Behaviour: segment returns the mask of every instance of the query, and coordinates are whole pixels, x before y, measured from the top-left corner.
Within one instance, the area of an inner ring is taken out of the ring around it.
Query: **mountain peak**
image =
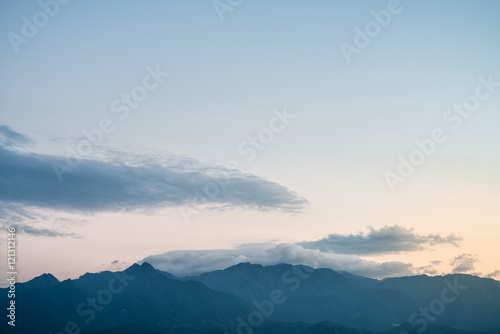
[[[258,264],[253,264],[249,262],[242,262],[235,265],[233,265],[223,270],[223,271],[232,272],[237,272],[241,271],[243,272],[254,271],[262,269],[262,266]]]
[[[126,269],[125,268],[126,272],[128,270],[138,270],[141,266],[137,263],[135,263],[132,265]]]
[[[56,285],[60,283],[60,281],[50,273],[45,273],[41,275],[36,277],[29,281],[21,284],[23,284],[23,288],[32,289],[51,287]]]
[[[59,283],[59,281],[56,277],[49,273],[45,273],[39,276],[34,278],[33,280],[37,280],[45,282],[54,282]]]
[[[129,268],[125,269],[125,272],[127,272],[135,274],[159,274],[157,270],[150,264],[146,262],[144,262],[141,264],[135,263],[131,266]]]
[[[147,262],[143,262],[141,266],[142,269],[145,270],[143,269],[150,270],[156,270],[152,265]]]
[[[262,268],[263,266],[259,264],[253,264],[249,262],[242,262],[235,265],[232,267],[243,268]]]

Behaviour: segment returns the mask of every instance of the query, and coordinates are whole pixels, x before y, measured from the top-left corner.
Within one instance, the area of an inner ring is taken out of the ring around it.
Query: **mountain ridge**
[[[222,270],[207,272],[200,275],[180,278],[155,268],[146,261],[116,272],[85,273],[78,278],[60,281],[48,272],[18,286],[19,294],[16,298],[18,319],[17,333],[64,332],[68,323],[72,323],[85,332],[118,333],[122,330],[134,333],[149,332],[166,333],[250,333],[284,333],[311,334],[335,331],[339,333],[394,333],[399,326],[409,333],[424,329],[429,333],[498,333],[500,325],[496,315],[500,313],[500,286],[497,281],[469,275],[455,275],[435,276],[419,275],[378,280],[324,268],[316,269],[302,265],[280,264],[269,266],[247,263],[240,263]],[[447,308],[438,314],[429,313],[435,320],[426,320],[419,310],[423,307],[435,311],[441,302]],[[0,293],[2,306],[7,305],[6,293]],[[7,331],[6,324],[0,324],[0,331]],[[444,299],[439,296],[445,288]],[[20,319],[30,319],[29,323]]]

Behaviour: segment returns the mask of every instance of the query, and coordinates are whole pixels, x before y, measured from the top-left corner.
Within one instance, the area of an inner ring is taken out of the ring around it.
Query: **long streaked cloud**
[[[328,237],[315,241],[300,242],[299,244],[305,248],[312,249],[317,249],[326,252],[341,254],[374,255],[374,254],[395,253],[417,251],[441,244],[450,244],[457,247],[461,241],[463,239],[453,234],[444,237],[438,234],[420,235],[416,234],[413,229],[406,228],[398,225],[393,226],[385,226],[377,230],[372,227],[368,227],[368,233],[362,233],[345,235],[337,234],[330,234]]]
[[[25,224],[17,224],[16,227],[17,231],[15,232],[19,233],[23,233],[28,234],[34,236],[57,237],[78,237],[73,233],[69,233],[59,232],[52,229],[42,228],[40,228]]]
[[[204,272],[222,269],[243,262],[248,262],[257,264],[268,265],[283,263],[308,265],[314,268],[328,268],[339,271],[346,271],[354,274],[377,278],[408,275],[414,274],[412,264],[396,261],[384,262],[380,263],[363,259],[354,255],[324,253],[318,250],[306,249],[296,244],[279,244],[271,247],[266,244],[262,246],[244,247],[233,249],[211,250],[179,250],[146,257],[141,261],[151,263],[155,268],[166,271],[178,276],[198,275]]]
[[[0,137],[4,138],[0,147],[0,210],[3,206],[14,205],[82,213],[152,210],[161,208],[188,205],[203,205],[207,207],[228,208],[242,208],[260,210],[279,210],[289,212],[300,212],[308,203],[305,199],[283,186],[260,177],[221,166],[209,165],[189,158],[167,154],[162,156],[150,157],[115,151],[113,159],[105,160],[83,159],[79,165],[66,175],[63,182],[59,182],[52,167],[54,163],[65,165],[65,158],[16,150],[16,146],[27,143],[27,137],[4,126]]]
[[[49,220],[57,222],[65,219],[64,218],[47,216],[35,211],[31,212],[23,207],[15,204],[0,202],[0,217],[3,217],[0,221],[0,226],[4,229],[15,227],[16,229],[16,233],[21,233],[33,236],[56,237],[72,237],[79,238],[75,233],[63,232],[50,228],[35,226],[36,225],[42,224]]]

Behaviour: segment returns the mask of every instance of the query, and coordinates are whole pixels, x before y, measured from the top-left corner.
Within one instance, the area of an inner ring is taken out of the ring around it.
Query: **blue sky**
[[[463,239],[459,246],[447,243],[412,251],[404,247],[388,254],[353,255],[376,264],[391,261],[413,264],[413,272],[427,265],[429,256],[444,263],[434,268],[438,273],[454,270],[448,263],[464,253],[481,259],[469,273],[492,273],[499,259],[491,250],[500,234],[498,226],[499,164],[500,88],[496,88],[456,130],[442,118],[448,109],[474,95],[481,78],[500,82],[499,5],[496,1],[402,1],[388,23],[349,63],[341,52],[340,43],[354,44],[356,26],[363,30],[374,19],[371,11],[387,10],[390,1],[243,1],[220,18],[211,2],[151,1],[72,1],[58,5],[57,13],[16,51],[9,39],[9,32],[22,36],[23,16],[30,20],[43,9],[37,1],[0,2],[0,76],[0,123],[3,127],[3,171],[0,209],[5,213],[4,225],[23,207],[22,226],[59,232],[63,237],[26,234],[26,278],[47,271],[70,277],[84,271],[103,269],[115,260],[131,263],[152,255],[177,250],[233,249],[239,243],[289,243],[297,247],[300,242],[321,240],[331,235],[351,237],[389,226],[395,238],[413,233],[418,236],[455,234]],[[414,141],[429,138],[435,128],[443,128],[447,137],[413,174],[391,190],[384,173],[398,171],[399,155],[407,158],[416,148]],[[114,127],[73,172],[65,174],[62,186],[50,167],[55,161],[64,164],[68,146],[74,148],[84,140],[82,132],[98,128],[102,119],[110,119]],[[123,120],[111,109],[112,102],[141,85],[152,68],[168,73]],[[249,136],[257,135],[284,111],[292,115],[281,131],[277,131],[250,162],[240,148],[250,148]],[[203,187],[209,177],[224,181],[228,174],[235,180],[218,199],[197,203],[191,187]],[[65,250],[70,244],[82,251],[99,244],[95,251],[73,257],[46,249],[53,245]],[[9,161],[25,161],[32,169],[24,175]],[[87,207],[69,199],[80,196],[84,204],[104,198],[101,206]],[[12,146],[12,136],[29,140]],[[177,177],[179,188],[170,188],[172,178]],[[103,189],[109,183],[121,191]],[[149,226],[138,233],[137,224]],[[179,211],[189,213],[189,223]],[[125,176],[132,170],[138,179]]]

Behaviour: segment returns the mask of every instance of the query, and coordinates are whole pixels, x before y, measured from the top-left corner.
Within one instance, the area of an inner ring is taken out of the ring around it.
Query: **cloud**
[[[4,125],[0,125],[0,146],[12,148],[13,147],[20,147],[33,144],[32,140],[28,137],[13,130],[8,126]]]
[[[416,251],[425,249],[431,246],[442,244],[450,244],[457,247],[462,238],[453,234],[443,237],[437,234],[421,235],[414,234],[413,230],[400,226],[397,225],[393,226],[385,226],[378,230],[368,226],[368,233],[362,233],[345,235],[337,234],[330,234],[328,237],[315,241],[302,242],[298,244],[309,249],[317,249],[325,252],[341,254],[348,254],[367,255],[389,253],[394,253]]]
[[[491,273],[486,275],[486,277],[491,278],[493,278],[500,277],[500,270],[495,270],[495,271]]]
[[[0,221],[0,225],[3,229],[14,227],[16,228],[16,233],[27,234],[33,236],[58,237],[72,237],[79,238],[73,233],[67,233],[48,228],[42,228],[33,226],[32,223],[36,223],[42,220],[47,220],[48,216],[41,215],[37,212],[29,212],[24,208],[14,204],[4,203],[0,203],[0,216],[5,218]],[[58,221],[59,217],[52,220]]]
[[[250,262],[255,264],[268,265],[283,263],[308,265],[314,268],[328,268],[339,271],[346,271],[354,274],[377,278],[408,275],[413,274],[413,268],[411,264],[396,261],[379,263],[363,259],[354,255],[324,253],[318,250],[306,249],[296,244],[280,244],[270,247],[267,243],[261,246],[255,245],[248,247],[240,247],[236,249],[208,250],[179,250],[146,257],[141,261],[151,263],[155,268],[169,272],[177,276],[197,275],[201,273],[225,268],[243,262]]]
[[[68,236],[77,238],[76,234],[70,233],[65,233],[56,231],[52,229],[39,228],[24,224],[17,224],[16,227],[16,232],[21,233],[23,233],[34,236],[56,237],[68,237]]]
[[[468,254],[464,253],[459,255],[450,261],[450,265],[454,267],[452,271],[454,273],[465,273],[471,271],[475,269],[475,263],[476,263],[480,262],[477,255],[473,254]]]
[[[438,271],[431,265],[425,265],[427,266],[422,266],[417,268],[416,271],[417,272],[420,274],[437,275],[438,273]]]
[[[125,261],[117,260],[113,260],[113,261],[100,264],[101,270],[102,271],[121,271],[131,266],[130,265],[130,264]]]
[[[152,211],[165,207],[190,206],[202,205],[209,208],[226,209],[240,208],[260,210],[280,210],[286,212],[299,212],[309,203],[305,199],[280,184],[234,169],[202,163],[193,159],[169,154],[150,156],[115,151],[110,159],[95,160],[89,159],[81,160],[80,164],[65,174],[63,182],[59,181],[53,169],[54,163],[66,166],[66,159],[62,157],[16,151],[13,142],[23,142],[26,138],[3,125],[2,129],[8,139],[0,148],[0,209],[7,206],[46,208],[59,211],[84,213],[128,211]]]
[[[127,268],[127,263],[124,261],[115,260],[109,264],[105,264],[101,265],[104,266],[107,270],[114,271],[119,271],[123,269]]]

